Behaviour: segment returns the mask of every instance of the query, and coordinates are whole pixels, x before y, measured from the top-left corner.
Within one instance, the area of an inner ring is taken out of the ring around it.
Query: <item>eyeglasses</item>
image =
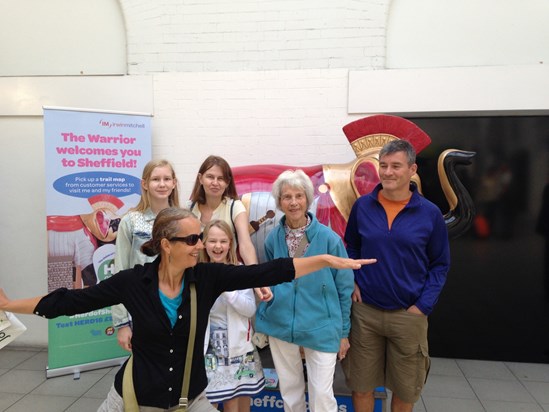
[[[294,196],[287,194],[281,196],[280,198],[281,202],[289,203],[295,200],[295,201],[300,202],[304,200],[306,200],[306,195],[303,193],[298,193]]]
[[[169,239],[169,241],[178,241],[183,242],[189,246],[193,246],[197,244],[199,240],[203,240],[203,234],[201,233],[199,234],[193,234],[183,237],[174,237]]]

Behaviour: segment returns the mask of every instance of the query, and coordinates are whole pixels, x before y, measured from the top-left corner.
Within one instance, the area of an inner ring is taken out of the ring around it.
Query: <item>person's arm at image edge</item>
[[[36,297],[11,300],[7,297],[3,289],[0,288],[0,310],[21,314],[33,314],[36,307],[39,302],[44,296],[36,296]]]

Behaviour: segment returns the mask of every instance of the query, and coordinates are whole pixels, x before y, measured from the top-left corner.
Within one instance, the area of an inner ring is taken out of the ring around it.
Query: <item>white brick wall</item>
[[[390,0],[281,0],[273,1],[229,0],[168,0],[152,2],[148,0],[120,0],[126,21],[128,36],[128,70],[131,75],[155,72],[175,72],[285,70],[340,68],[382,68],[385,60],[385,26]]]
[[[326,163],[346,163],[355,157],[340,128],[355,118],[347,115],[348,68],[381,68],[384,61],[385,24],[389,1],[357,1],[349,0],[253,1],[237,0],[229,2],[214,0],[142,2],[135,1],[121,1],[128,28],[128,58],[130,74],[153,74],[154,81],[153,156],[167,158],[174,163],[179,177],[183,198],[189,195],[199,165],[207,155],[214,153],[225,157],[232,166],[273,163],[302,166]]]
[[[166,157],[175,164],[183,198],[189,195],[199,164],[210,154],[218,154],[227,159],[232,166],[275,163],[297,166],[305,166],[326,163],[346,163],[355,157],[341,129],[347,123],[358,117],[347,116],[347,69],[332,70],[193,73],[167,73],[154,75],[155,104],[155,116],[153,120],[153,156]]]

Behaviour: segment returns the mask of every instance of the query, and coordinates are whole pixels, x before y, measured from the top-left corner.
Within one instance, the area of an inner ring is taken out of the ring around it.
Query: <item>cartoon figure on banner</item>
[[[88,201],[92,208],[93,212],[71,216],[47,216],[48,250],[48,291],[60,287],[64,287],[77,289],[94,285],[108,276],[111,269],[114,252],[114,244],[120,218],[117,214],[119,210],[124,204],[119,198],[106,194],[91,196]]]
[[[374,115],[350,123],[342,128],[357,158],[345,164],[329,164],[306,167],[281,165],[258,165],[235,167],[233,171],[236,186],[250,217],[250,231],[260,262],[265,261],[264,242],[267,235],[280,219],[282,214],[276,211],[275,202],[270,195],[272,184],[281,172],[288,169],[302,169],[312,180],[315,191],[315,199],[309,210],[317,216],[320,222],[329,226],[343,238],[348,217],[352,206],[357,198],[370,192],[379,183],[378,168],[378,155],[382,146],[391,140],[400,139],[409,141],[418,153],[430,144],[431,139],[425,132],[412,122],[401,117],[386,115]],[[455,173],[455,165],[469,165],[475,153],[450,148],[441,154],[438,161],[438,173],[443,192],[449,205],[449,212],[444,216],[451,239],[458,237],[470,227],[474,216],[474,206],[471,197]],[[416,174],[412,179],[421,193],[421,180]]]

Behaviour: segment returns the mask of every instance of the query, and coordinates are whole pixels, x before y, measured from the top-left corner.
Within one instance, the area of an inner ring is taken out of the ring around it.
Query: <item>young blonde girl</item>
[[[209,340],[206,352],[206,369],[209,382],[206,392],[208,399],[214,404],[222,402],[224,412],[250,412],[250,396],[258,393],[264,388],[264,376],[258,353],[250,340],[253,333],[250,319],[255,314],[256,306],[254,294],[252,289],[225,292],[215,301],[210,313],[210,327]],[[224,221],[215,219],[209,222],[204,229],[203,238],[205,249],[201,250],[201,261],[228,264],[239,264],[233,245],[234,239],[231,227]]]
[[[177,185],[177,181],[173,167],[166,159],[150,160],[145,166],[142,174],[141,187],[141,197],[138,205],[122,217],[119,227],[116,241],[115,262],[115,273],[125,269],[133,268],[137,264],[142,264],[150,262],[156,258],[147,256],[141,252],[141,245],[151,239],[153,224],[157,214],[162,210],[171,206],[179,207],[179,197]],[[132,331],[130,325],[131,320],[127,310],[123,305],[112,306],[113,325],[117,331],[117,337],[119,345],[126,350],[131,351],[131,345]]]

